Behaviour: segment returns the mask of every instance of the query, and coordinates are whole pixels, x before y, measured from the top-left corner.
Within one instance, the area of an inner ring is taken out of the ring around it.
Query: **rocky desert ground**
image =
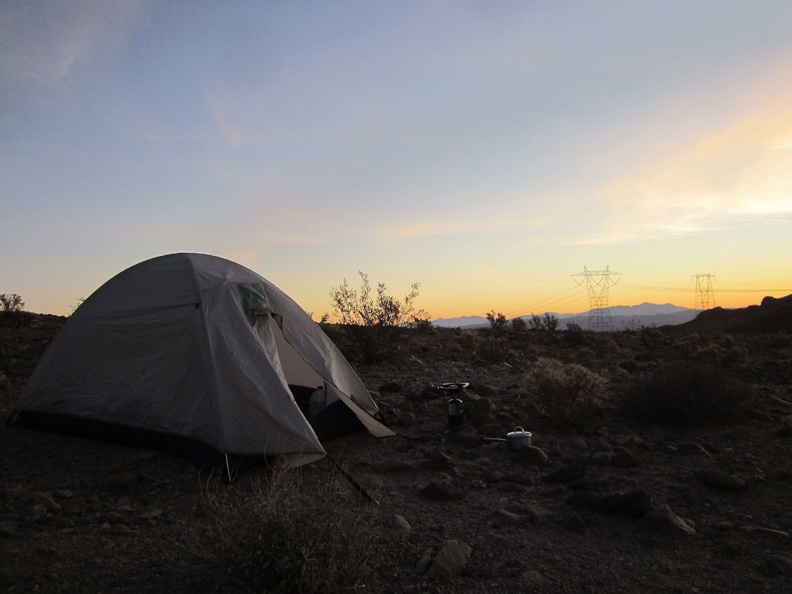
[[[792,299],[784,297],[738,311],[712,310],[687,325],[609,333],[490,330],[411,330],[402,334],[385,360],[374,364],[359,359],[340,328],[327,328],[345,350],[398,436],[380,440],[361,432],[328,441],[326,450],[351,481],[328,460],[299,469],[305,505],[331,497],[339,516],[364,522],[347,534],[344,525],[294,524],[295,537],[360,539],[345,592],[517,593],[522,592],[652,593],[789,592],[792,586]],[[268,523],[247,522],[246,541],[223,535],[227,556],[218,553],[217,517],[266,492],[268,481],[283,480],[266,467],[250,469],[230,486],[167,452],[141,450],[69,436],[4,426],[0,428],[0,587],[7,592],[128,592],[265,591],[268,587],[255,572],[272,561],[260,556],[254,567],[234,563],[273,535]],[[8,418],[29,374],[65,318],[25,313],[0,324],[0,415]],[[585,379],[571,385],[580,398],[559,409],[547,400],[556,376],[563,389],[571,376]],[[299,563],[332,571],[348,560],[323,560],[323,542],[317,542]],[[271,591],[329,591],[319,581],[299,584],[273,579]],[[515,449],[501,440],[518,425],[532,433],[532,446]],[[466,416],[461,427],[448,427],[448,396],[462,399]],[[688,416],[657,404],[664,391],[683,408],[690,399],[700,406]],[[437,388],[453,381],[469,384],[457,393]],[[702,381],[692,370],[706,370]],[[537,373],[552,368],[558,376]]]

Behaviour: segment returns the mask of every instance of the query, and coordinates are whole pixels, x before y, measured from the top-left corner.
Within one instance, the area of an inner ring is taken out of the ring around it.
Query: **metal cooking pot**
[[[518,450],[531,445],[532,443],[532,434],[521,427],[517,427],[511,432],[507,433],[507,442],[512,450]]]

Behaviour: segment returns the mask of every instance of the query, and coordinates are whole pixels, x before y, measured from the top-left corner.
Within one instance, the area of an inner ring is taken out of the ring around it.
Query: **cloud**
[[[0,13],[0,36],[2,47],[0,54],[0,82],[7,90],[12,89],[25,98],[45,97],[90,67],[109,58],[123,44],[146,5],[146,0],[60,0],[54,1],[4,3]]]
[[[792,132],[792,114],[788,109],[792,96],[786,96],[747,115],[697,143],[637,173],[617,180],[595,194],[595,202],[603,214],[599,232],[580,239],[581,243],[618,243],[652,237],[701,233],[719,229],[726,229],[761,218],[792,214],[792,151],[788,147]]]

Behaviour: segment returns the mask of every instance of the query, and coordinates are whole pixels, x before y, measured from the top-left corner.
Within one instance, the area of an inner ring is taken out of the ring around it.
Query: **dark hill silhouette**
[[[696,331],[719,331],[735,333],[764,333],[785,331],[792,332],[792,295],[780,298],[768,297],[763,298],[760,305],[752,305],[744,308],[734,309],[726,309],[718,307],[701,312],[694,320],[677,326],[679,330]]]

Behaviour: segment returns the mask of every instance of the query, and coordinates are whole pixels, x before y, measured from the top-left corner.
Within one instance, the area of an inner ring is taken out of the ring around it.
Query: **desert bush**
[[[766,344],[769,348],[781,350],[792,346],[792,335],[785,332],[778,332],[767,336],[766,340]]]
[[[15,293],[6,294],[0,294],[0,311],[22,311],[24,308],[24,302],[21,296]]]
[[[505,362],[509,357],[509,345],[507,341],[501,337],[495,337],[489,336],[477,343],[475,353],[475,360],[481,363],[490,364],[499,364]]]
[[[604,379],[598,374],[576,363],[567,363],[551,358],[539,358],[526,374],[527,390],[532,401],[541,412],[554,421],[575,426],[585,426],[593,419],[601,404],[601,398],[604,392]]]
[[[711,422],[736,420],[750,396],[748,388],[737,382],[729,379],[713,367],[696,361],[664,365],[629,389],[624,395],[622,401],[622,410],[625,416],[642,423],[699,425]]]
[[[296,593],[332,593],[362,589],[377,590],[371,586],[384,559],[376,516],[376,508],[362,499],[337,472],[310,480],[297,469],[274,470],[266,485],[255,483],[247,486],[219,484],[205,487],[199,511],[201,520],[185,527],[184,542],[193,570],[211,573],[223,589],[263,592]]]
[[[571,344],[581,345],[586,342],[585,330],[578,324],[570,321],[567,325],[564,335],[564,339]]]
[[[542,319],[542,325],[547,331],[554,332],[558,329],[559,321],[558,317],[554,315],[549,313],[545,313]]]
[[[340,321],[340,326],[345,332],[349,349],[345,354],[353,359],[359,358],[367,362],[374,363],[384,360],[398,350],[399,341],[405,328],[420,326],[425,327],[429,322],[430,315],[423,310],[416,310],[415,303],[419,293],[419,283],[412,284],[410,292],[401,300],[390,295],[384,283],[378,283],[375,297],[372,290],[367,274],[359,271],[362,283],[360,289],[351,288],[345,278],[340,286],[331,288],[330,294],[334,312]]]
[[[492,330],[496,332],[501,332],[507,327],[508,321],[504,314],[499,312],[497,313],[493,310],[492,310],[486,314],[486,318],[490,324]]]
[[[514,332],[523,333],[527,330],[527,324],[525,320],[520,317],[516,317],[511,320],[511,327]]]

